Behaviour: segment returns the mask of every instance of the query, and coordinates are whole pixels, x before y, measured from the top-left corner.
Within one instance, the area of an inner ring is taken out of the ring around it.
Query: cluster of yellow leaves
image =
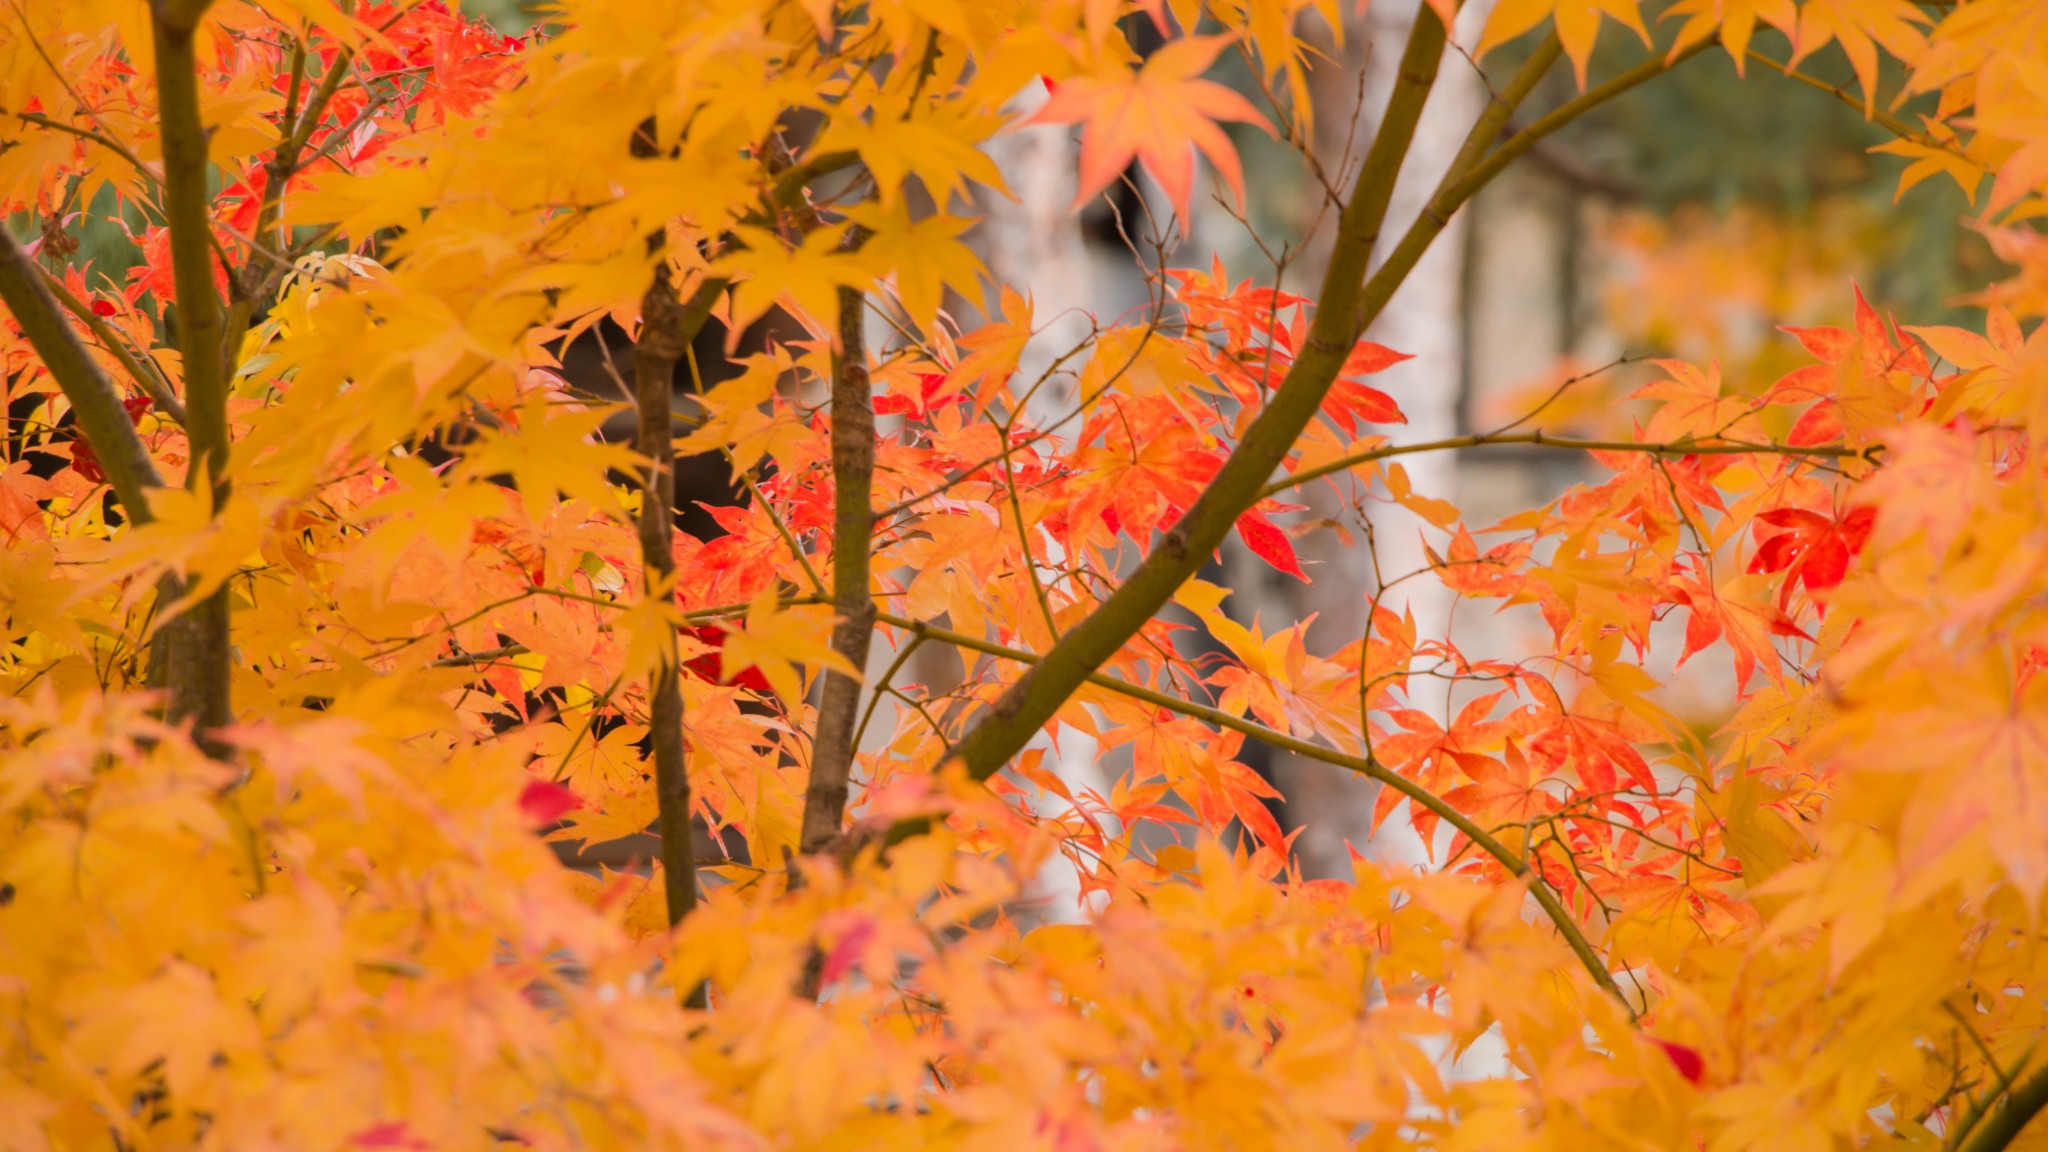
[[[6,1147],[204,1146],[265,1147],[759,1147],[766,1132],[793,1146],[950,1147],[1345,1147],[1358,1124],[1396,1125],[1420,1092],[1431,1108],[1511,1124],[1523,1093],[1491,1100],[1437,1077],[1428,1045],[1468,1042],[1490,1026],[1540,1046],[1592,1090],[1559,1118],[1592,1131],[1610,1122],[1620,1095],[1594,1072],[1615,1059],[1581,1034],[1589,1006],[1602,1037],[1668,1095],[1677,1078],[1588,985],[1553,938],[1519,918],[1516,894],[1456,878],[1362,873],[1358,885],[1277,887],[1241,871],[1219,847],[1185,854],[1185,878],[1088,926],[1019,931],[1000,911],[1047,840],[992,798],[962,799],[949,832],[843,874],[822,868],[800,894],[769,902],[720,888],[683,931],[680,965],[657,977],[662,946],[627,932],[638,880],[581,885],[542,848],[516,796],[517,758],[438,740],[390,741],[340,718],[243,734],[244,779],[115,700],[62,704],[48,691],[5,705],[10,742],[0,753],[0,799],[27,822],[5,852],[9,922],[40,926],[0,938],[8,1032],[0,1084]],[[679,1012],[667,981],[710,979],[720,994],[710,1013]],[[822,1007],[791,992],[813,946],[822,952],[829,999]],[[1539,995],[1501,994],[1506,972],[1543,981]],[[1463,1007],[1448,1016],[1428,1006],[1444,995]]]

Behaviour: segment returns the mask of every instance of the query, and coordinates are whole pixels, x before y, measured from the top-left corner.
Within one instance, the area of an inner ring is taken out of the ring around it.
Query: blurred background
[[[1529,427],[1588,435],[1627,433],[1632,411],[1625,398],[1655,372],[1642,361],[1663,357],[1718,363],[1730,392],[1758,391],[1805,359],[1777,326],[1846,323],[1857,284],[1877,308],[1915,324],[1967,322],[1963,291],[1994,277],[1994,259],[1966,222],[1972,206],[1955,184],[1935,178],[1893,197],[1905,160],[1871,150],[1890,135],[1865,121],[1848,63],[1834,45],[1801,62],[1802,82],[1773,69],[1792,53],[1785,37],[1760,29],[1743,77],[1723,51],[1706,52],[1538,147],[1479,196],[1442,237],[1368,336],[1415,357],[1374,379],[1405,408],[1407,425],[1380,431],[1406,442],[1484,432],[1522,417],[1556,394]],[[1183,242],[1141,173],[1072,214],[1077,146],[1065,125],[1016,128],[989,145],[1015,198],[984,194],[976,242],[995,279],[1033,297],[1043,357],[1087,331],[1086,313],[1110,319],[1142,309],[1159,266],[1209,268],[1312,295],[1333,221],[1312,166],[1286,144],[1248,126],[1230,125],[1248,180],[1241,213],[1213,181]],[[1234,620],[1277,630],[1314,613],[1309,648],[1326,652],[1358,637],[1374,595],[1415,616],[1418,636],[1449,635],[1470,655],[1517,657],[1533,651],[1536,618],[1453,600],[1426,575],[1425,542],[1442,549],[1446,535],[1370,490],[1325,482],[1304,493],[1290,529],[1312,585],[1228,552],[1209,577],[1236,590],[1226,606]],[[1340,39],[1312,12],[1301,18],[1326,50],[1314,67],[1316,164],[1341,188],[1356,169],[1417,10],[1417,0],[1346,1]],[[1348,877],[1348,845],[1423,862],[1428,852],[1394,820],[1374,839],[1371,785],[1249,744],[1244,756],[1280,786],[1305,873]],[[1415,491],[1455,502],[1474,532],[1508,513],[1541,505],[1586,475],[1584,460],[1567,453],[1501,446],[1407,458]],[[1468,1],[1397,195],[1388,232],[1397,235],[1434,184],[1487,97],[1487,78],[1507,75],[1527,45],[1508,45],[1477,66],[1468,57],[1491,0]],[[1665,674],[1667,698],[1705,737],[1721,724],[1734,698],[1729,670],[1701,661]],[[1116,772],[1081,732],[1061,731],[1057,761],[1077,785],[1099,785]],[[1609,22],[1590,71],[1593,83],[1641,60],[1650,49]],[[513,0],[473,0],[465,5],[507,30],[530,28],[540,7]],[[1413,707],[1448,713],[1460,700],[1422,677],[1410,694]],[[1267,109],[1250,70],[1226,52],[1221,78]],[[1552,106],[1575,91],[1571,70],[1559,67],[1529,107]],[[1916,105],[1893,102],[1900,77],[1883,75],[1878,107],[1912,124]],[[1125,26],[1140,54],[1161,42],[1148,18]],[[982,301],[953,300],[955,319],[971,329]],[[1674,35],[1652,4],[1648,21],[1661,51]],[[1047,915],[1072,905],[1048,876]],[[1038,401],[1052,419],[1070,399],[1054,392]],[[931,666],[917,677],[938,684],[962,670]],[[1016,99],[1020,115],[1045,98],[1035,85]]]

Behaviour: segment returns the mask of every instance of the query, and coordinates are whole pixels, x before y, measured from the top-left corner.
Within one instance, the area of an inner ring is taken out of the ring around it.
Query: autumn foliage
[[[1388,202],[1440,67],[1458,0],[1428,0],[1365,154],[1339,173],[1320,289],[1278,291],[1260,268],[1166,267],[1148,305],[1050,349],[1036,301],[987,278],[970,245],[972,189],[1003,182],[981,146],[1023,114],[1076,126],[1084,201],[1139,164],[1167,197],[1158,236],[1185,233],[1198,199],[1243,197],[1229,124],[1307,147],[1312,30],[1339,21],[1339,0],[565,0],[536,34],[511,38],[435,0],[31,0],[0,11],[0,343],[7,403],[0,509],[0,1149],[913,1148],[2022,1148],[2048,1139],[2048,955],[2048,484],[2032,442],[2048,430],[2048,248],[2035,228],[2048,171],[2048,19],[2038,1],[1497,0],[1473,45],[1495,92],[1424,214],[1393,221]],[[1425,445],[1394,439],[1402,401],[1373,380],[1404,354],[1361,337],[1447,218],[1538,140],[1683,62],[1756,69],[1761,28],[1790,39],[1789,67],[1838,44],[1907,173],[1960,182],[2014,276],[1983,290],[1981,327],[1914,326],[1854,294],[1851,326],[1789,330],[1808,363],[1761,391],[1731,387],[1713,364],[1659,363],[1614,439],[1562,439],[1538,409],[1503,431]],[[1433,523],[1425,581],[1541,620],[1543,652],[1472,656],[1368,591],[1370,631],[1328,646],[1198,574],[1230,539],[1294,578],[1297,494],[1320,484]],[[1352,880],[1302,880],[1245,749],[1256,741],[1381,782],[1380,821],[1413,825],[1435,852],[1424,870],[1358,858]],[[1600,478],[1490,525],[1411,485],[1402,456],[1509,444],[1588,457]],[[566,385],[557,353],[606,320],[637,337],[619,372],[642,429],[631,448],[600,433],[617,406]],[[673,458],[721,452],[751,490],[708,540],[672,530]],[[672,428],[668,379],[697,370],[691,337],[767,317],[779,334]],[[1713,733],[1672,712],[1658,679],[1691,662],[1726,670],[1733,695]],[[1105,790],[1077,790],[1053,770],[1043,733],[1091,733],[1122,770]],[[1024,900],[1039,869],[1063,859],[1080,876],[1087,914],[1043,925]],[[622,871],[569,869],[556,849],[654,843]],[[959,684],[910,683],[912,649],[958,651]],[[78,254],[84,232],[132,241],[132,268],[95,267]],[[1149,20],[1168,44],[1141,61],[1121,27]],[[1627,61],[1605,74],[1592,47],[1620,36]],[[1050,420],[1033,399],[1056,382],[1073,402]],[[1219,81],[1237,58],[1255,99]]]

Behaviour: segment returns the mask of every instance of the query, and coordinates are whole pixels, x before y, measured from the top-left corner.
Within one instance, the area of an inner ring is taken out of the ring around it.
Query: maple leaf
[[[862,674],[829,645],[831,611],[822,605],[799,605],[786,609],[778,608],[773,590],[765,590],[750,603],[742,629],[726,634],[722,659],[740,667],[756,669],[786,704],[802,698],[801,679],[795,667],[800,664],[837,671],[858,681]]]
[[[722,652],[728,633],[721,625],[707,622],[701,625],[680,627],[679,633],[706,646],[709,651],[683,660],[683,667],[710,683],[726,683]],[[748,665],[733,673],[730,683],[749,690],[764,693],[772,690],[768,680],[757,666]]]
[[[1640,14],[1640,0],[1504,0],[1493,7],[1474,56],[1479,57],[1535,27],[1546,17],[1553,17],[1558,36],[1574,68],[1580,88],[1585,88],[1587,67],[1604,15],[1636,33],[1646,47],[1651,40]]]
[[[1921,675],[1908,676],[1907,683],[1926,694],[1885,729],[1881,744],[1862,749],[1871,771],[1906,774],[1920,782],[1917,807],[1902,828],[1901,865],[1909,871],[1933,867],[1950,854],[1970,849],[1966,839],[1978,837],[2021,890],[2037,899],[2048,876],[2048,850],[2028,830],[2048,815],[2048,687],[2048,678],[2039,677],[2012,689],[2002,653],[1986,651]],[[1967,772],[1950,786],[1936,785],[1929,768],[1946,764],[1967,764]]]
[[[874,405],[875,415],[902,415],[921,420],[938,403],[968,403],[970,398],[955,393],[943,401],[938,399],[946,389],[947,375],[943,373],[917,373],[910,378],[918,386],[914,395],[906,395],[896,392],[876,398]],[[892,385],[901,382],[902,377],[892,379]]]
[[[550,765],[549,774],[568,781],[589,795],[631,794],[639,790],[649,770],[638,744],[647,737],[646,725],[620,724],[593,735],[594,716],[588,724],[549,724],[542,729],[543,735],[534,745],[534,750]],[[536,804],[544,801],[551,805],[561,800],[555,793],[535,793]]]
[[[1874,109],[1878,76],[1879,46],[1900,60],[1916,57],[1926,44],[1920,28],[1930,22],[1929,16],[1907,0],[1806,0],[1800,5],[1798,26],[1793,35],[1793,51],[1788,66],[1796,66],[1801,60],[1832,43],[1838,43],[1849,60],[1863,92],[1866,116]]]
[[[999,119],[956,102],[906,109],[898,98],[880,97],[865,120],[834,117],[811,150],[815,154],[855,150],[876,179],[878,197],[883,211],[901,208],[902,193],[913,175],[937,204],[944,205],[969,194],[969,181],[1006,194],[1004,176],[989,154],[974,145],[999,127]]]
[[[1666,12],[1666,18],[1682,17],[1684,21],[1672,46],[1672,56],[1718,32],[1738,75],[1745,75],[1749,45],[1759,21],[1788,34],[1797,28],[1797,8],[1792,0],[1677,0]]]
[[[749,226],[738,226],[734,235],[743,245],[719,258],[713,268],[734,280],[728,342],[736,348],[741,333],[778,303],[788,305],[816,331],[824,333],[836,332],[837,292],[842,287],[861,287],[866,281],[867,262],[859,254],[842,251],[842,227],[821,227],[808,232],[793,246],[773,232]]]
[[[477,444],[465,447],[459,476],[478,480],[500,473],[510,473],[523,498],[529,516],[546,517],[559,492],[624,519],[625,513],[616,489],[607,479],[609,472],[633,469],[641,458],[624,445],[603,443],[596,430],[613,412],[607,408],[567,409],[538,394],[521,406],[514,428],[487,432]]]
[[[1804,585],[1810,593],[1825,591],[1841,583],[1851,560],[1868,539],[1876,512],[1866,507],[1853,509],[1837,519],[1801,509],[1778,509],[1758,514],[1757,523],[1775,531],[1759,529],[1760,545],[1748,571],[1787,574],[1778,602],[1781,609],[1785,607],[1795,586]]]
[[[1987,170],[1983,165],[1970,158],[1947,124],[1923,116],[1923,127],[1928,141],[1900,138],[1888,140],[1873,146],[1871,150],[1904,157],[1911,161],[1900,175],[1894,198],[1895,204],[1911,189],[1930,177],[1945,174],[1952,178],[1973,206]]]
[[[775,350],[742,360],[742,373],[713,387],[700,401],[709,413],[694,430],[674,442],[674,451],[680,456],[727,449],[734,469],[751,470],[765,457],[774,456],[802,432],[786,412],[778,411],[772,403],[778,381],[795,368],[786,350]]]
[[[205,1077],[219,1076],[220,1059],[230,1053],[246,1054],[257,1044],[258,1026],[251,1006],[218,998],[214,977],[188,962],[172,959],[152,978],[126,986],[117,985],[96,990],[71,1040],[79,1050],[117,1071],[132,1072],[160,1060],[169,1090],[182,1096],[192,1092]]]
[[[1309,578],[1302,570],[1286,532],[1254,510],[1246,513],[1236,521],[1236,529],[1247,548],[1276,569],[1306,582]]]
[[[1337,380],[1326,395],[1323,407],[1348,434],[1356,435],[1357,424],[1405,424],[1408,420],[1395,401],[1385,393],[1359,382],[1356,377],[1377,373],[1413,357],[1369,341],[1360,341],[1348,358]]]
[[[1698,1086],[1703,1081],[1705,1067],[1703,1059],[1698,1050],[1686,1045],[1652,1036],[1647,1039],[1661,1050],[1681,1076],[1689,1083]]]
[[[532,780],[522,789],[517,802],[522,815],[537,826],[547,826],[558,822],[568,813],[583,806],[583,801],[573,792],[557,783],[541,780]]]
[[[933,327],[944,293],[949,287],[967,299],[979,299],[979,283],[988,273],[980,260],[959,237],[974,221],[937,212],[912,223],[906,204],[900,202],[889,208],[862,206],[849,211],[848,216],[874,233],[861,249],[861,257],[880,275],[893,275],[895,292],[910,320],[927,330]]]
[[[1219,84],[1199,78],[1232,38],[1188,36],[1172,42],[1153,54],[1135,71],[1113,64],[1107,74],[1066,79],[1026,123],[1084,123],[1079,180],[1074,206],[1079,207],[1114,183],[1135,158],[1157,181],[1178,214],[1183,237],[1191,230],[1192,152],[1198,150],[1211,161],[1241,204],[1244,198],[1242,171],[1234,148],[1215,121],[1226,120],[1254,124],[1271,131],[1262,116],[1242,97]]]
[[[1737,683],[1744,686],[1759,666],[1772,678],[1782,675],[1772,636],[1812,639],[1778,608],[1754,598],[1768,586],[1768,578],[1758,573],[1734,578],[1716,589],[1697,577],[1683,576],[1673,581],[1675,589],[1692,609],[1680,662],[1725,638],[1734,655]]]
[[[1405,467],[1398,462],[1386,466],[1385,475],[1388,492],[1392,499],[1439,529],[1448,529],[1461,515],[1457,507],[1448,501],[1415,493]]]
[[[1485,827],[1527,823],[1556,810],[1560,802],[1549,792],[1544,790],[1517,742],[1511,739],[1505,742],[1503,759],[1485,756],[1468,757],[1459,761],[1460,770],[1472,782],[1444,791],[1444,798]]]

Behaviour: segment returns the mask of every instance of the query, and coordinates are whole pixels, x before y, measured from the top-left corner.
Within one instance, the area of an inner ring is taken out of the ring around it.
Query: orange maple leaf
[[[1135,71],[1117,67],[1105,76],[1080,76],[1064,81],[1027,123],[1084,123],[1086,127],[1081,147],[1079,185],[1074,205],[1078,207],[1113,184],[1134,158],[1156,179],[1179,214],[1183,237],[1192,223],[1189,208],[1193,171],[1189,146],[1199,149],[1225,179],[1240,204],[1244,199],[1242,171],[1235,149],[1215,121],[1230,119],[1272,129],[1244,98],[1224,86],[1200,78],[1231,37],[1186,37],[1162,48]]]

